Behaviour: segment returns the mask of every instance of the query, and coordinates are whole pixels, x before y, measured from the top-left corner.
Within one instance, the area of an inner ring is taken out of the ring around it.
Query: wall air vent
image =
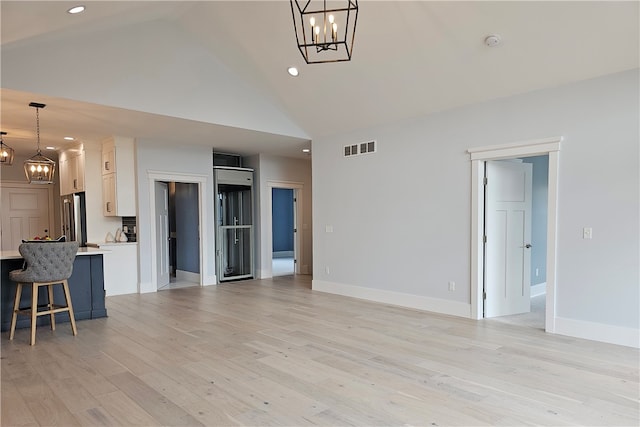
[[[353,156],[358,154],[358,145],[348,145],[344,147],[344,156],[346,157]]]
[[[360,146],[360,153],[363,154],[368,153],[372,153],[376,151],[376,142],[374,141],[368,141],[370,142],[361,143]]]
[[[372,153],[376,152],[376,140],[353,145],[344,146],[344,157],[350,157],[356,155],[363,154]]]

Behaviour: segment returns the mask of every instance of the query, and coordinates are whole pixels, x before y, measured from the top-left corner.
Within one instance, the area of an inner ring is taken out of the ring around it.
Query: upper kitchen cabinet
[[[115,171],[115,142],[112,138],[108,140],[103,142],[102,155],[102,174],[104,175],[116,172]]]
[[[120,137],[116,136],[103,141],[102,147],[102,166],[103,198],[103,214],[106,216],[136,216],[135,181],[134,138]]]
[[[62,151],[59,156],[60,195],[66,195],[85,191],[85,151],[81,148],[75,148]]]

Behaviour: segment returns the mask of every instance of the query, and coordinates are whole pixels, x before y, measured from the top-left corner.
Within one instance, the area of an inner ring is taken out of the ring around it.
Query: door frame
[[[205,267],[204,262],[209,256],[206,245],[204,245],[207,227],[206,221],[203,220],[207,217],[207,206],[205,202],[205,192],[207,180],[207,175],[194,175],[172,172],[152,171],[148,171],[147,175],[149,184],[150,208],[149,217],[151,244],[151,283],[155,285],[156,289],[151,292],[157,291],[157,268],[158,264],[157,253],[156,230],[157,229],[155,204],[156,200],[155,193],[155,185],[156,181],[165,182],[172,182],[194,183],[198,184],[199,224],[198,223],[200,268],[200,279],[199,286],[204,286],[204,271]]]
[[[492,160],[548,155],[549,159],[548,178],[547,240],[547,254],[546,258],[547,268],[546,295],[545,330],[551,333],[555,333],[557,274],[556,276],[557,219],[558,179],[559,155],[560,147],[563,137],[559,136],[541,139],[531,140],[502,145],[495,145],[467,149],[471,162],[471,195],[472,199],[471,208],[471,319],[483,319],[483,304],[484,246],[483,242],[484,228],[484,191],[485,161]]]
[[[156,196],[153,200],[157,203],[159,201],[157,196],[159,190],[166,193],[165,197],[167,214],[166,233],[168,239],[170,232],[169,215],[170,216],[168,203],[169,201],[169,183],[165,181],[159,181],[155,180],[153,190]],[[159,277],[164,276],[158,272],[158,267],[162,266],[158,261],[159,257],[159,253],[162,253],[162,245],[157,238],[155,242],[156,274],[156,287],[160,289]],[[171,284],[170,255],[169,240],[167,239],[167,254],[166,252],[168,274],[167,283],[162,283],[163,287]],[[153,231],[156,238],[159,233],[161,237],[164,233],[157,228],[162,225],[156,221],[155,227]],[[159,207],[154,204],[154,216],[157,220],[158,215],[157,211]],[[156,245],[160,244],[160,246]]]
[[[269,261],[267,268],[261,267],[263,271],[267,272],[266,278],[273,278],[273,272],[272,267],[273,253],[272,222],[273,188],[292,189],[294,194],[294,227],[296,231],[294,234],[294,260],[297,260],[294,264],[294,275],[300,275],[300,261],[303,253],[302,244],[302,232],[299,225],[302,221],[302,196],[304,184],[299,182],[283,181],[267,181],[267,194],[268,192],[267,203],[266,222],[263,235],[265,236],[266,244],[262,246],[266,249],[266,257]]]

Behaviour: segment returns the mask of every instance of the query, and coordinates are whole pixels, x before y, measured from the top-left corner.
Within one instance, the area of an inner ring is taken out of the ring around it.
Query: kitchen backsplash
[[[122,230],[126,235],[129,242],[137,242],[137,223],[135,215],[134,217],[122,217]]]

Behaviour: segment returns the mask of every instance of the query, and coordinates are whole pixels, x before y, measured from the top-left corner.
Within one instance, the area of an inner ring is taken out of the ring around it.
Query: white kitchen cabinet
[[[102,175],[113,173],[115,172],[115,140],[109,139],[103,143],[102,150]]]
[[[104,216],[136,216],[135,181],[134,138],[118,137],[113,137],[104,141],[102,145],[102,152],[103,212]]]
[[[137,251],[138,245],[134,242],[128,242],[126,243],[99,243],[95,246],[110,252],[103,254],[104,286],[106,296],[136,293],[138,292],[138,256]]]
[[[60,195],[66,195],[85,191],[85,155],[84,150],[80,149],[64,150],[59,156],[59,163],[58,167],[60,183]]]
[[[112,174],[103,175],[102,178],[103,206],[103,216],[116,216],[116,205],[117,207],[116,198],[116,185],[115,174],[111,173]]]

